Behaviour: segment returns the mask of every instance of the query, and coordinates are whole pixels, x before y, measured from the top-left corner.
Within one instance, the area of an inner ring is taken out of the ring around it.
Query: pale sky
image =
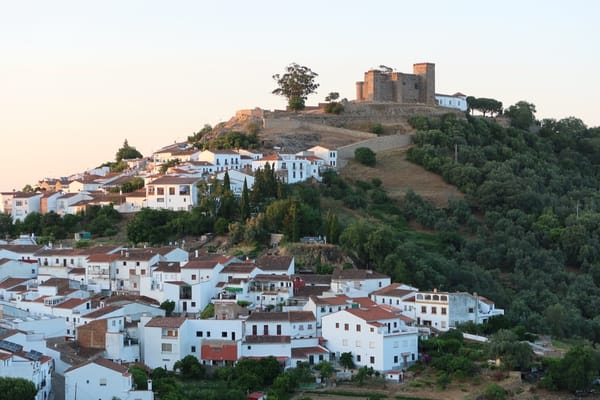
[[[399,0],[361,1],[241,1],[62,0],[0,0],[0,138],[3,155],[0,159],[0,190],[5,191],[36,183],[40,178],[66,176],[112,160],[125,139],[145,155],[167,144],[184,139],[204,125],[228,120],[237,110],[258,107],[268,109],[285,108],[285,100],[270,93],[276,87],[271,75],[283,72],[285,66],[295,61],[318,72],[319,92],[308,99],[308,105],[322,101],[329,92],[336,91],[350,100],[355,99],[355,82],[363,79],[364,71],[382,64],[410,73],[414,62],[436,63],[436,92],[453,94],[458,91],[478,97],[493,97],[508,106],[524,99],[537,105],[537,118],[577,116],[589,126],[600,126],[600,116],[596,111],[600,102],[599,1],[403,1]]]

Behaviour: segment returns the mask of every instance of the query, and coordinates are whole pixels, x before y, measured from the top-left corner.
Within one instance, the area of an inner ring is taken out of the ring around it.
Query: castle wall
[[[366,101],[377,102],[420,103],[432,105],[436,105],[435,96],[435,65],[432,63],[419,63],[413,65],[413,74],[372,70],[365,72],[364,77],[364,81],[356,83],[356,101],[361,102]]]

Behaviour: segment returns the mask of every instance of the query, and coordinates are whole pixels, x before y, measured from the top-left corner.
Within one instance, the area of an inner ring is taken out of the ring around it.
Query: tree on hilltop
[[[115,158],[117,163],[125,159],[132,159],[143,158],[143,155],[134,147],[129,145],[126,138],[123,145],[117,152]]]
[[[277,81],[278,86],[272,93],[287,98],[288,102],[288,108],[295,111],[304,109],[306,100],[309,94],[315,93],[319,85],[315,80],[318,75],[309,68],[296,63],[292,63],[286,67],[286,73],[282,75],[278,74],[273,75],[273,79]]]

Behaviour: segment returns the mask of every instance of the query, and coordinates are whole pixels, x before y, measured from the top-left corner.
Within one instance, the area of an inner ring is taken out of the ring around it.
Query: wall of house
[[[92,399],[110,400],[114,397],[128,399],[128,392],[132,387],[132,380],[131,375],[125,376],[116,371],[92,363],[70,371],[65,374],[65,400]]]

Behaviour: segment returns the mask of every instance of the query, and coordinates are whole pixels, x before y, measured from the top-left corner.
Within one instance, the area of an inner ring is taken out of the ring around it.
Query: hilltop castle
[[[435,88],[435,64],[431,63],[418,63],[413,65],[413,74],[404,73],[393,71],[389,68],[382,66],[383,70],[372,69],[364,73],[364,81],[360,81],[356,83],[356,102],[363,102],[367,101],[380,102],[417,103],[436,105]]]

